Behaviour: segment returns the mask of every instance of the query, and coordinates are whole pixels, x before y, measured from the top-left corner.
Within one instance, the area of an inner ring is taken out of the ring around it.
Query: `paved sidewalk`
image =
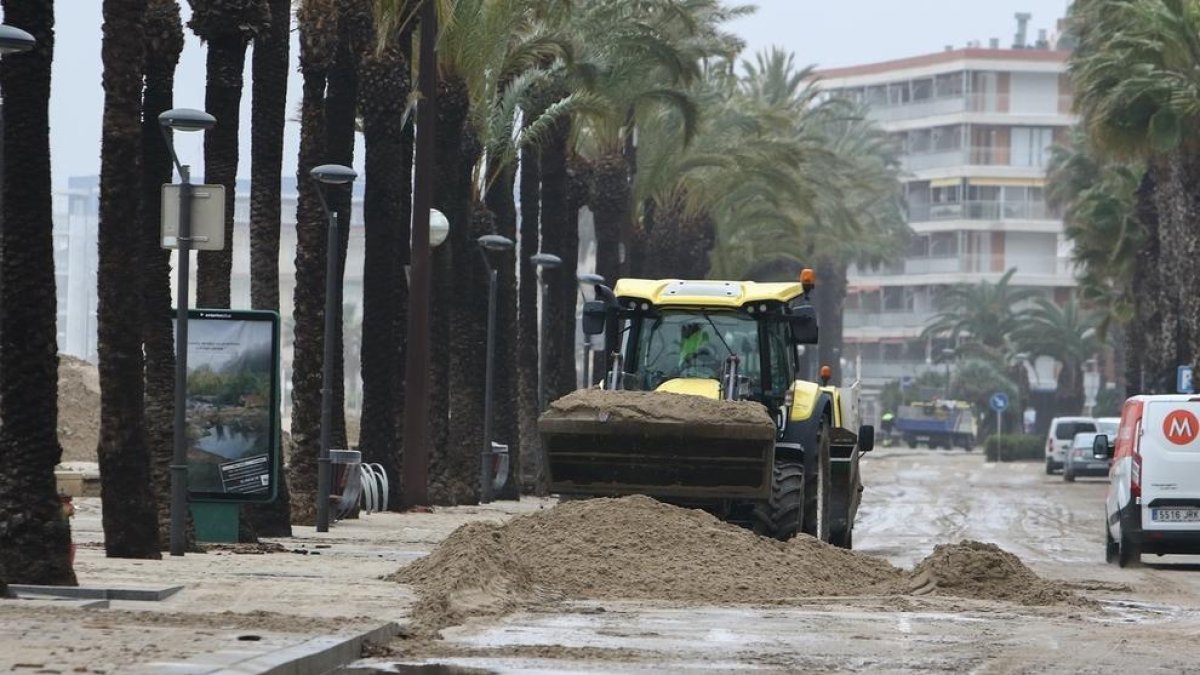
[[[72,530],[79,547],[75,567],[81,588],[156,589],[183,588],[160,601],[81,599],[68,601],[45,598],[0,601],[0,672],[184,673],[231,672],[267,672],[289,658],[357,648],[352,639],[374,630],[381,639],[404,622],[414,597],[409,587],[381,579],[412,560],[424,555],[458,526],[474,519],[502,520],[548,506],[551,502],[533,499],[475,507],[440,508],[431,513],[373,514],[335,524],[328,533],[316,533],[312,527],[293,527],[294,538],[263,540],[283,546],[283,552],[251,553],[248,546],[212,546],[209,552],[153,561],[109,559],[103,554],[99,498],[77,498]]]

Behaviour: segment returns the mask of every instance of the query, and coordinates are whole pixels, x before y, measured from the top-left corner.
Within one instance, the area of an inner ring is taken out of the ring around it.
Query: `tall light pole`
[[[183,556],[186,546],[185,532],[187,501],[186,424],[186,398],[188,351],[188,317],[191,249],[192,245],[191,218],[192,187],[190,181],[190,167],[182,165],[175,150],[171,131],[188,132],[205,131],[216,125],[216,118],[201,110],[175,108],[161,113],[158,118],[163,137],[180,178],[179,195],[179,220],[176,241],[177,256],[176,269],[177,282],[176,286],[175,359],[173,453],[170,467],[171,495],[169,548],[171,556]]]
[[[321,205],[327,219],[326,282],[324,320],[324,347],[322,372],[320,442],[318,461],[318,484],[316,532],[327,532],[329,527],[329,503],[331,488],[330,448],[332,435],[332,421],[335,335],[338,328],[335,324],[336,308],[340,301],[339,266],[339,240],[336,212],[330,210],[325,193],[327,186],[350,184],[358,177],[354,170],[343,165],[327,164],[310,169],[310,175],[318,182],[317,191]]]
[[[498,275],[489,258],[488,252],[506,252],[514,249],[514,241],[501,235],[492,234],[479,237],[477,242],[482,260],[488,275],[488,303],[483,430],[483,444],[480,465],[480,503],[489,503],[492,499],[492,478],[491,474],[492,454],[491,445],[494,372],[495,326],[498,282]]]
[[[419,97],[416,118],[416,145],[411,230],[412,236],[410,288],[405,365],[406,369],[404,426],[403,499],[406,506],[421,505],[428,503],[429,421],[430,300],[431,290],[430,212],[432,206],[434,137],[436,121],[437,79],[436,58],[437,26],[437,9],[434,0],[426,0],[420,14],[419,65]]]
[[[34,37],[26,31],[0,23],[0,57],[33,49],[37,45]],[[4,133],[3,98],[0,94],[0,255],[4,254],[3,235],[3,207],[5,146]],[[0,307],[0,330],[2,330],[3,317],[5,313],[4,307]]]
[[[547,329],[548,287],[545,277],[545,270],[555,269],[561,266],[562,261],[559,256],[548,253],[538,253],[530,256],[530,260],[536,268],[540,294],[538,365],[538,414],[546,410],[546,361],[545,354],[548,343]]]
[[[593,355],[592,340],[592,336],[584,334],[584,346],[583,373],[583,388],[590,388],[591,368]],[[597,285],[605,284],[605,280],[603,276],[597,274],[585,273],[577,274],[577,280],[579,284],[581,298],[585,303],[589,300],[584,290],[585,287],[590,287],[594,289]]]

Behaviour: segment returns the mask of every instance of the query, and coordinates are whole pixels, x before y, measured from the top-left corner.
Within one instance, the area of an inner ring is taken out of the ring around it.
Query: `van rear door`
[[[1179,400],[1163,401],[1149,400],[1144,413],[1140,449],[1140,482],[1136,458],[1132,478],[1141,486],[1142,530],[1200,530],[1200,401]]]

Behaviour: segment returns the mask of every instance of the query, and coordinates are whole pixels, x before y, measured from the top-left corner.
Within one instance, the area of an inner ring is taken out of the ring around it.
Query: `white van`
[[[1200,397],[1185,395],[1134,396],[1125,402],[1115,444],[1104,435],[1097,436],[1094,452],[1098,455],[1111,457],[1110,482],[1105,506],[1106,522],[1106,561],[1116,560],[1122,567],[1139,562],[1141,553],[1168,554],[1200,554]]]
[[[1096,419],[1089,417],[1055,417],[1050,424],[1046,441],[1046,458],[1045,471],[1047,475],[1063,468],[1066,455],[1070,450],[1075,436],[1080,433],[1097,433]]]

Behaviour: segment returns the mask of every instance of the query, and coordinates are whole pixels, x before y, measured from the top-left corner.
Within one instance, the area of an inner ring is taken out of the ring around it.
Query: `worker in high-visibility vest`
[[[688,323],[681,328],[681,342],[679,350],[679,369],[683,370],[701,365],[708,366],[712,364],[699,364],[700,357],[707,356],[710,361],[713,357],[711,348],[704,349],[709,344],[710,337],[708,331],[704,330],[702,325],[698,323]]]

